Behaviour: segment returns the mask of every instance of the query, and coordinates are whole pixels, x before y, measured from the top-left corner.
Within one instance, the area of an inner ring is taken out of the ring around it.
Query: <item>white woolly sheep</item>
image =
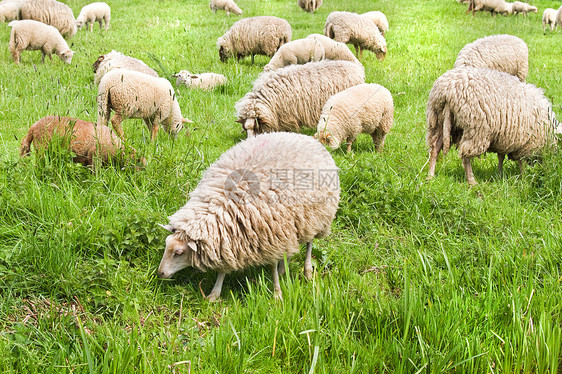
[[[8,22],[13,20],[17,20],[21,18],[20,13],[21,7],[23,6],[23,2],[16,1],[10,0],[0,1],[0,22]]]
[[[154,77],[158,77],[157,72],[140,60],[123,54],[114,50],[110,51],[112,52],[99,56],[93,65],[94,74],[94,83],[97,87],[103,76],[108,72],[112,70],[121,68],[140,72]]]
[[[557,26],[560,26],[562,29],[562,6],[560,6],[557,11],[556,14],[556,22],[555,20],[556,25],[555,30]]]
[[[556,13],[557,11],[551,8],[548,8],[544,10],[542,18],[543,32],[546,33],[546,25],[550,25],[550,30],[553,31],[556,27]]]
[[[21,15],[22,19],[28,19],[38,21],[53,26],[58,29],[61,34],[67,39],[71,38],[75,35],[77,30],[76,23],[72,10],[67,5],[55,0],[30,0],[25,3],[21,9]]]
[[[389,24],[387,19],[384,13],[380,11],[370,11],[372,12],[363,13],[362,16],[368,17],[377,27],[384,37],[389,28]]]
[[[532,12],[537,13],[538,11],[537,7],[529,5],[529,4],[519,1],[515,1],[512,5],[513,13],[516,14],[521,13],[525,15],[526,17],[527,13]]]
[[[508,3],[504,0],[470,0],[469,6],[466,13],[468,14],[471,10],[474,16],[476,11],[489,11],[493,16],[497,13],[503,14],[505,15],[511,13],[513,7],[511,3]]]
[[[12,21],[7,25],[12,27],[9,44],[9,49],[13,57],[15,64],[18,65],[20,61],[20,55],[23,50],[41,50],[43,64],[46,55],[52,60],[51,54],[55,52],[63,62],[70,64],[74,53],[70,48],[60,33],[55,27],[33,20],[22,20],[20,21]]]
[[[364,82],[364,70],[362,65],[344,61],[325,61],[308,63],[304,65],[293,65],[270,72],[262,73],[254,83],[253,89],[235,104],[238,121],[250,137],[260,133],[284,131],[298,132],[301,127],[316,128],[323,107],[328,98],[337,93],[350,87]]]
[[[465,45],[459,53],[455,62],[454,67],[469,66],[477,68],[487,68],[508,73],[517,77],[523,82],[525,82],[529,67],[528,60],[528,48],[525,42],[521,39],[515,36],[502,34],[485,37]]]
[[[168,80],[154,77],[138,72],[125,69],[114,69],[105,74],[99,83],[97,100],[98,104],[98,124],[107,125],[111,115],[111,109],[115,112],[111,122],[120,139],[125,137],[121,125],[122,120],[128,118],[142,118],[151,133],[151,140],[154,140],[161,123],[166,132],[175,137],[185,122],[193,122],[183,117],[172,86]]]
[[[108,4],[101,2],[97,2],[86,5],[82,8],[79,15],[76,20],[77,29],[81,29],[85,25],[89,26],[90,33],[92,32],[94,23],[97,22],[101,31],[103,20],[105,32],[107,31],[110,25],[111,14],[111,10]]]
[[[287,133],[274,133],[262,135],[243,141],[224,153],[219,159],[208,168],[185,206],[169,217],[169,225],[163,226],[173,233],[166,238],[166,248],[158,269],[158,277],[167,279],[183,268],[194,267],[202,271],[212,270],[219,272],[214,288],[207,298],[215,302],[220,296],[225,274],[254,266],[271,265],[272,269],[275,296],[281,299],[282,295],[279,283],[279,268],[283,269],[284,256],[290,257],[299,252],[299,244],[308,244],[303,274],[308,278],[312,277],[311,251],[313,239],[327,236],[338,207],[340,191],[337,167],[328,151],[318,142],[309,136]]]
[[[343,141],[347,142],[347,151],[349,152],[353,143],[358,135],[362,133],[371,134],[377,152],[381,152],[384,145],[384,141],[393,123],[394,108],[392,94],[384,87],[377,84],[361,84],[349,88],[331,97],[324,105],[315,136],[321,143],[325,144],[333,150],[338,149]]]
[[[298,0],[298,6],[302,9],[308,12],[313,13],[322,5],[323,0]]]
[[[84,121],[79,119],[59,116],[48,116],[42,118],[33,124],[29,129],[26,135],[22,140],[20,148],[20,156],[23,157],[30,153],[31,145],[33,143],[36,150],[41,152],[46,149],[51,142],[54,136],[61,138],[68,147],[74,154],[73,161],[87,166],[95,164],[97,159],[103,164],[108,164],[111,159],[119,159],[124,156],[125,148],[123,143],[107,126],[97,125],[91,122]],[[143,157],[135,158],[136,151],[130,147],[129,154],[138,163],[145,165],[146,161]]]
[[[306,37],[315,39],[319,42],[324,46],[325,55],[325,59],[332,60],[343,60],[361,64],[360,62],[346,44],[338,42],[324,35],[320,34],[311,34]]]
[[[225,76],[221,74],[213,73],[207,73],[193,74],[186,70],[182,70],[178,73],[171,76],[176,78],[176,85],[184,85],[190,88],[206,90],[211,90],[219,86],[226,84],[227,80]]]
[[[546,147],[556,148],[555,133],[562,133],[562,127],[556,120],[550,103],[541,90],[533,85],[520,82],[517,78],[509,74],[488,69],[478,69],[470,67],[460,67],[449,71],[436,80],[430,93],[427,108],[427,144],[430,149],[430,155],[428,179],[433,178],[437,158],[441,150],[446,156],[451,144],[458,144],[458,149],[469,185],[477,184],[472,171],[471,159],[486,152],[494,152],[498,154],[498,167],[500,176],[503,172],[503,162],[506,155],[513,160],[518,160],[521,170],[523,166],[521,160],[537,153]]]
[[[352,44],[355,48],[358,56],[361,59],[363,48],[374,52],[379,60],[383,60],[385,58],[387,51],[386,41],[375,24],[367,17],[354,13],[337,11],[331,13],[327,18],[324,28],[324,34],[329,37],[339,42]]]
[[[304,64],[310,62],[316,62],[325,59],[325,52],[323,44],[316,39],[312,38],[306,38],[289,42],[280,47],[268,64],[264,66],[264,71],[271,71],[288,65],[297,64]]]
[[[227,32],[217,40],[217,44],[221,61],[226,62],[229,57],[236,57],[238,60],[250,54],[253,64],[254,60],[254,55],[262,55],[273,56],[278,49],[284,44],[291,41],[292,33],[290,24],[285,20],[277,17],[269,16],[260,16],[256,17],[245,18],[235,22]]]
[[[229,15],[230,17],[230,12],[235,13],[233,14],[239,15],[243,13],[243,12],[234,1],[235,0],[211,0],[209,6],[214,13],[218,10],[225,10],[228,17]]]

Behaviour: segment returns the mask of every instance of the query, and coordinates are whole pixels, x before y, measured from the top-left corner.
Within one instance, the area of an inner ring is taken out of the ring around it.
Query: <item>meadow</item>
[[[434,181],[426,182],[428,152],[425,143],[425,109],[429,91],[436,78],[451,68],[458,52],[466,43],[487,35],[506,33],[518,36],[528,43],[530,66],[527,82],[543,88],[560,120],[562,116],[562,31],[542,33],[541,14],[546,7],[559,8],[559,0],[534,0],[540,13],[521,16],[465,15],[466,6],[451,0],[326,0],[316,14],[303,13],[295,0],[239,0],[244,16],[275,15],[289,20],[295,39],[322,32],[325,19],[332,10],[383,11],[389,19],[388,54],[382,63],[369,51],[363,57],[367,81],[382,84],[394,94],[395,122],[382,153],[376,153],[369,135],[360,136],[349,154],[342,149],[331,153],[340,169],[341,204],[329,238],[314,241],[314,278],[307,282],[302,273],[305,251],[291,260],[288,273],[280,279],[284,301],[274,300],[268,267],[227,275],[220,303],[210,303],[201,295],[211,290],[216,274],[185,269],[170,280],[158,280],[156,273],[167,233],[158,226],[183,205],[206,168],[226,150],[245,137],[235,119],[234,103],[250,90],[268,57],[220,62],[215,42],[240,17],[211,12],[206,0],[111,0],[112,22],[108,32],[81,30],[69,43],[76,53],[70,66],[56,58],[41,65],[39,52],[23,51],[21,66],[15,66],[8,49],[10,27],[0,23],[0,348],[0,373],[120,373],[129,372],[152,373],[441,373],[556,373],[562,371],[562,154],[549,154],[529,165],[522,176],[516,162],[506,161],[503,178],[497,174],[497,156],[490,153],[472,162],[478,185],[469,189],[455,148],[438,162]],[[128,141],[149,161],[145,168],[107,166],[94,171],[71,162],[71,154],[55,148],[44,158],[18,156],[19,143],[30,125],[43,116],[56,114],[96,121],[97,111],[92,62],[113,49],[141,59],[165,77],[184,68],[194,72],[214,71],[226,75],[230,83],[214,92],[202,92],[180,87],[176,90],[183,115],[195,122],[174,141],[162,130],[154,142],[142,120],[127,120],[123,124]],[[72,0],[67,2],[77,16],[86,0]]]

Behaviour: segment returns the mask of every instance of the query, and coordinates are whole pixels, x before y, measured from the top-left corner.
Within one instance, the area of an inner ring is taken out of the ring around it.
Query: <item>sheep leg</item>
[[[519,161],[518,159],[519,169],[520,167],[520,172],[523,176],[524,172],[524,169],[525,165],[524,161],[520,159]]]
[[[384,146],[385,136],[384,132],[380,129],[376,129],[371,135],[375,146],[376,151],[380,153],[382,150]]]
[[[223,283],[226,273],[222,272],[219,272],[214,286],[211,292],[207,297],[209,301],[213,302],[217,301],[220,297],[221,292]]]
[[[44,51],[45,50],[41,50],[42,58],[41,57],[41,62],[44,63],[45,59],[45,55],[46,55]]]
[[[272,266],[272,274],[274,289],[274,297],[277,299],[282,300],[282,292],[280,286],[279,279],[278,266],[278,262],[275,262]]]
[[[12,54],[12,56],[16,65],[19,65],[20,60],[20,56],[22,51],[21,49],[15,49]]]
[[[500,177],[503,177],[503,163],[505,158],[505,154],[502,154],[498,153],[498,170]]]
[[[94,21],[90,23],[89,22],[89,26],[90,32],[93,32],[93,29],[95,21]],[[100,30],[101,28],[101,23],[100,25]]]
[[[251,57],[251,63],[254,64],[254,54],[252,54]]]
[[[279,276],[284,274],[286,270],[285,266],[285,262],[284,260],[280,260],[278,264],[279,264],[278,269]],[[287,256],[287,266],[291,258],[290,256]]]
[[[471,158],[469,157],[462,157],[463,168],[464,168],[467,181],[470,186],[476,185],[477,183],[475,179],[473,174],[471,162]]]
[[[304,267],[304,272],[305,278],[309,280],[312,279],[312,270],[313,272],[311,256],[312,256],[312,241],[308,242],[307,243],[307,249]]]
[[[427,180],[429,180],[433,178],[435,174],[435,169],[438,156],[443,146],[443,137],[439,137],[436,142],[431,148],[430,153],[429,170],[427,178]]]
[[[116,112],[111,120],[112,126],[115,131],[119,137],[123,140],[124,140],[124,133],[121,124],[122,120],[122,116],[120,113]]]

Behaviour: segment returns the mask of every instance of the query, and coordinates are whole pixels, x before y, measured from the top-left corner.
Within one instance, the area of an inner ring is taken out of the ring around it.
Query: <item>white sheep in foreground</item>
[[[30,152],[32,142],[35,147],[36,151],[43,152],[52,141],[54,137],[58,137],[62,139],[70,151],[74,154],[73,161],[88,166],[95,165],[98,160],[103,164],[107,164],[113,159],[121,161],[126,152],[123,142],[106,126],[99,125],[79,119],[59,116],[48,116],[42,118],[33,124],[29,129],[26,135],[22,140],[20,148],[20,157],[27,156]],[[143,157],[137,158],[135,150],[129,146],[130,157],[136,162],[145,165],[146,161]]]
[[[387,46],[384,38],[376,25],[372,22],[370,18],[354,13],[337,11],[331,13],[327,18],[324,28],[324,34],[329,37],[339,42],[353,44],[360,59],[362,56],[362,51],[366,49],[374,52],[379,60],[383,60],[387,52]]]
[[[85,25],[89,26],[90,33],[92,32],[94,23],[97,22],[101,31],[103,20],[105,32],[107,31],[110,25],[111,15],[111,10],[108,4],[101,2],[97,2],[86,5],[82,8],[79,15],[76,20],[77,29],[81,29]]]
[[[488,69],[478,69],[470,67],[461,67],[448,71],[436,80],[430,93],[426,111],[427,121],[427,144],[430,149],[430,154],[428,180],[434,177],[437,158],[441,150],[445,156],[453,143],[458,145],[458,152],[465,170],[466,178],[469,185],[477,184],[472,171],[471,159],[487,152],[494,152],[498,154],[498,168],[501,176],[503,172],[503,162],[506,155],[513,160],[518,160],[522,172],[523,165],[521,160],[538,153],[545,148],[556,148],[555,134],[562,133],[562,126],[556,119],[551,105],[542,90],[532,85],[521,82],[515,77],[509,74]]]
[[[226,62],[229,57],[236,57],[238,60],[250,54],[253,64],[254,60],[254,55],[262,55],[273,56],[282,45],[291,41],[292,33],[290,24],[285,20],[277,17],[269,16],[260,16],[256,17],[244,18],[234,23],[230,29],[222,36],[218,38],[217,44],[221,61]]]
[[[333,150],[339,148],[342,142],[347,142],[347,151],[349,152],[353,143],[359,134],[363,133],[371,135],[377,152],[381,152],[384,145],[384,141],[393,123],[394,108],[392,94],[384,87],[377,84],[361,84],[349,88],[331,97],[324,105],[315,136],[321,143],[325,144]]]
[[[282,299],[282,294],[279,283],[279,272],[285,256],[290,257],[298,252],[300,244],[306,243],[307,249],[304,270],[306,278],[312,278],[311,252],[313,239],[327,236],[338,207],[340,191],[337,167],[328,151],[318,142],[309,136],[289,133],[271,133],[257,136],[239,143],[227,151],[207,169],[197,187],[191,192],[188,203],[169,218],[169,225],[163,226],[173,233],[166,238],[166,248],[158,269],[158,277],[169,278],[178,271],[187,267],[194,267],[202,271],[212,270],[219,273],[212,291],[207,298],[213,302],[220,297],[223,281],[227,273],[243,270],[251,266],[271,265],[272,269],[275,297]]]
[[[151,140],[154,140],[161,123],[166,132],[175,137],[186,122],[193,122],[183,117],[172,86],[167,79],[154,77],[138,72],[125,69],[114,69],[105,74],[99,83],[97,100],[98,104],[98,123],[102,125],[108,125],[112,109],[115,113],[111,121],[114,129],[121,139],[125,138],[121,124],[123,119],[132,118],[142,118],[148,127],[151,134]]]
[[[519,1],[515,1],[512,5],[512,10],[514,14],[523,13],[521,14],[527,15],[527,13],[532,12],[537,13],[538,11],[537,7],[529,5],[529,4]]]
[[[230,12],[235,13],[233,14],[239,15],[243,13],[243,12],[233,0],[211,0],[209,6],[214,13],[218,10],[225,10],[228,17],[229,15],[230,17]]]
[[[555,10],[551,8],[548,8],[544,10],[542,18],[543,32],[546,33],[546,25],[549,25],[551,31],[555,30],[556,26],[556,10]]]
[[[507,3],[505,0],[470,0],[468,9],[466,13],[472,11],[474,16],[476,11],[489,11],[493,15],[499,13],[505,15],[511,13],[513,7],[511,3]]]
[[[313,13],[322,5],[323,1],[324,0],[298,0],[298,6],[302,9],[308,12]]]
[[[302,65],[293,65],[273,71],[262,73],[254,83],[252,90],[236,103],[237,120],[250,137],[260,133],[284,131],[298,132],[302,127],[316,128],[323,107],[328,98],[337,93],[350,87],[364,82],[364,70],[362,65],[344,61],[325,61],[313,62]]]
[[[528,59],[528,48],[525,42],[521,39],[515,36],[502,34],[485,37],[468,44],[463,47],[459,53],[455,62],[454,67],[469,66],[477,68],[487,68],[508,73],[517,77],[524,83],[528,73],[529,66]]]
[[[58,29],[61,34],[67,39],[71,38],[75,35],[77,30],[76,23],[73,12],[66,4],[53,0],[29,0],[21,7],[21,18],[38,21],[53,26]]]
[[[41,50],[42,56],[42,61],[44,64],[45,56],[52,60],[51,56],[53,52],[65,63],[70,64],[74,53],[70,48],[60,33],[55,27],[39,22],[31,20],[23,20],[19,21],[12,21],[7,25],[12,27],[9,44],[9,49],[13,57],[15,64],[18,65],[20,61],[20,55],[23,50]]]
[[[361,64],[360,62],[346,44],[338,42],[324,35],[320,34],[311,34],[306,37],[315,39],[319,42],[324,46],[325,55],[325,59],[332,60],[343,60]]]
[[[375,24],[384,37],[386,33],[389,29],[389,24],[387,19],[384,13],[380,11],[370,11],[372,12],[363,13],[362,16],[367,17]]]
[[[99,56],[93,65],[94,74],[94,83],[97,87],[103,76],[108,72],[114,69],[126,69],[140,72],[154,77],[158,77],[157,72],[140,60],[123,54],[114,50],[110,51],[112,52]]]
[[[325,59],[325,52],[323,44],[316,39],[312,38],[306,38],[304,39],[295,40],[281,46],[272,58],[268,64],[264,66],[264,71],[271,71],[288,65],[297,64],[304,64],[310,62],[316,62]]]
[[[225,76],[221,74],[213,73],[205,73],[193,74],[186,70],[182,70],[178,73],[171,76],[176,78],[176,85],[184,85],[190,88],[194,89],[211,90],[219,86],[226,84],[227,80]]]

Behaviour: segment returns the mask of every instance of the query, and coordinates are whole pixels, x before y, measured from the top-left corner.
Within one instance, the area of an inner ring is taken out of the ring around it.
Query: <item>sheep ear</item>
[[[175,74],[171,75],[171,77],[175,78],[179,77],[179,74]]]
[[[198,75],[190,75],[190,78],[194,79],[198,79],[199,78]]]
[[[186,118],[182,118],[182,121],[180,122],[185,123],[193,123],[193,121]]]
[[[187,244],[187,245],[192,251],[197,252],[197,246],[195,242],[193,241],[189,241]]]
[[[171,225],[167,225],[157,224],[161,227],[172,233],[175,233],[176,229],[176,228]]]

